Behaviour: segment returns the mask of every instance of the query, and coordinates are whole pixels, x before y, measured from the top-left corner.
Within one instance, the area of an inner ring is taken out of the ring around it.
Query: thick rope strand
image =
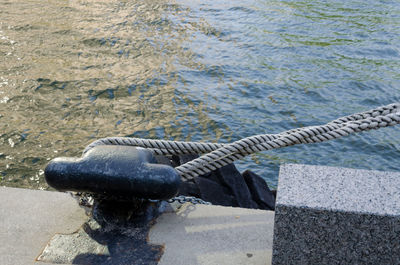
[[[176,169],[184,179],[189,179],[196,176],[205,174],[220,167],[227,165],[252,153],[275,149],[303,143],[316,143],[339,138],[353,133],[390,126],[400,123],[400,113],[394,113],[384,116],[372,117],[359,121],[353,121],[340,128],[330,131],[324,133],[320,133],[312,128],[305,127],[303,129],[290,134],[284,134],[279,138],[256,145],[252,146],[253,150],[249,152],[242,152],[248,150],[246,147],[246,139],[240,140],[229,145],[202,156],[178,167]]]
[[[288,130],[278,134],[269,134],[257,135],[245,138],[230,144],[207,143],[172,141],[135,138],[121,137],[112,137],[100,139],[92,143],[85,148],[84,153],[98,145],[126,145],[147,148],[157,155],[169,155],[173,154],[177,155],[188,154],[203,154],[202,156],[175,168],[184,179],[191,179],[196,176],[205,174],[221,167],[229,164],[250,154],[263,151],[299,144],[316,143],[339,138],[353,133],[395,125],[400,123],[400,103],[396,103],[371,110],[350,115],[339,118],[324,125],[299,128]]]

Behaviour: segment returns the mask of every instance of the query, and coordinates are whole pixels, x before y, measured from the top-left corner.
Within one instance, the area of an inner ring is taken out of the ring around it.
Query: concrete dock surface
[[[399,196],[400,173],[318,166],[288,164],[281,167],[276,208],[275,212],[270,211],[217,206],[141,201],[125,201],[97,200],[90,211],[79,206],[77,200],[67,193],[0,187],[0,265],[53,264],[98,264],[117,265],[121,264],[170,265],[203,264],[330,264],[397,264],[400,256],[400,219]]]
[[[274,213],[268,211],[205,205],[194,205],[187,203],[178,208],[168,207],[166,211],[157,218],[154,225],[149,229],[148,240],[149,245],[163,245],[163,251],[159,264],[271,264],[273,232]],[[89,219],[83,208],[78,205],[77,201],[67,193],[0,187],[0,200],[3,204],[0,208],[0,264],[4,265],[49,264],[60,264],[60,262],[38,261],[37,259],[55,236],[73,234],[80,229]]]
[[[158,218],[157,222],[150,231],[150,243],[165,244],[165,249],[159,264],[167,265],[168,264],[182,265],[191,264],[270,264],[272,255],[272,248],[274,217],[274,213],[270,211],[237,208],[217,206],[199,205],[193,205],[187,203],[177,211],[165,213]]]
[[[88,218],[85,212],[69,194],[63,193],[0,187],[0,199],[1,203],[0,212],[0,264],[5,265],[19,265],[34,264],[36,259],[51,238],[57,233],[72,233],[78,229]]]

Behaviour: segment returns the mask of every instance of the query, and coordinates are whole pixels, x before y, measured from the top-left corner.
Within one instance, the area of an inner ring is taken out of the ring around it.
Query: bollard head
[[[156,160],[150,151],[145,149],[126,146],[122,146],[105,145],[103,146],[97,146],[90,150],[80,158],[57,158],[50,161],[45,170],[45,179],[50,186],[60,191],[72,191],[89,192],[104,195],[108,195],[125,197],[133,197],[147,199],[168,199],[174,197],[178,192],[181,180],[179,175],[174,168],[166,165],[156,164]]]

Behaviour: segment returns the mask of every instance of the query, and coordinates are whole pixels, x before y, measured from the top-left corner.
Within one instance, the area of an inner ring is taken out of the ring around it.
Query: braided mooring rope
[[[395,125],[400,123],[400,103],[394,103],[389,105],[380,107],[372,110],[351,115],[339,118],[324,125],[299,128],[290,130],[277,134],[265,134],[248,137],[229,144],[170,141],[122,137],[112,137],[100,139],[90,144],[85,148],[84,153],[98,145],[124,145],[148,148],[158,155],[204,154],[198,158],[181,165],[175,168],[184,179],[191,179],[196,176],[203,175],[224,166],[253,153],[299,144],[316,143],[339,138],[353,133]]]

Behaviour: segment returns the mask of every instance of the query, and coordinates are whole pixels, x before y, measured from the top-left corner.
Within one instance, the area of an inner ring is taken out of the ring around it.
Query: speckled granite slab
[[[400,173],[371,171],[320,166],[298,165],[289,164],[281,167],[279,178],[274,230],[273,257],[272,264],[400,264]]]

